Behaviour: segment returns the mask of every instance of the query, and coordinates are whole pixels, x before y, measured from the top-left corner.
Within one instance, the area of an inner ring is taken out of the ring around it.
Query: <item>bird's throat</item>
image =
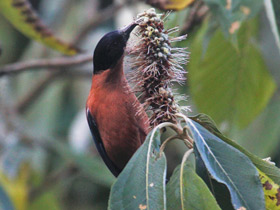
[[[119,91],[119,93],[123,93],[127,94],[127,93],[131,92],[131,88],[129,86],[128,82],[125,77],[125,75],[123,69],[123,56],[120,61],[114,66],[114,68],[106,70],[98,74],[92,76],[92,84],[91,88],[90,95],[96,95],[101,93],[106,95],[111,93],[112,92]]]

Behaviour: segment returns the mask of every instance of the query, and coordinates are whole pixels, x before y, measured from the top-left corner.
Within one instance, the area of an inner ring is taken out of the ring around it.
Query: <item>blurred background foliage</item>
[[[181,103],[191,107],[192,111],[191,115],[202,112],[211,116],[226,135],[235,140],[253,153],[263,158],[271,156],[276,165],[280,167],[280,68],[280,44],[279,39],[280,17],[280,3],[276,0],[245,0],[174,0],[168,1],[152,0],[144,1],[80,0],[30,0],[31,4],[45,24],[52,29],[55,35],[66,43],[73,43],[88,58],[79,65],[68,65],[57,67],[42,67],[29,71],[20,71],[13,74],[1,74],[8,64],[27,62],[39,59],[65,58],[61,54],[23,35],[0,13],[0,184],[0,201],[1,209],[106,209],[111,185],[115,180],[100,158],[94,146],[86,120],[84,107],[91,83],[92,64],[89,58],[99,40],[105,33],[122,27],[131,22],[136,15],[152,5],[162,10],[171,9],[179,10],[170,14],[166,21],[166,28],[178,26],[181,34],[188,33],[188,39],[178,45],[188,48],[191,53],[190,61],[186,68],[188,72],[186,85],[176,87],[179,93],[189,95],[188,101]],[[178,164],[184,151],[179,143],[174,142],[167,148],[168,158],[168,167],[173,168]],[[11,0],[2,0],[3,3]]]

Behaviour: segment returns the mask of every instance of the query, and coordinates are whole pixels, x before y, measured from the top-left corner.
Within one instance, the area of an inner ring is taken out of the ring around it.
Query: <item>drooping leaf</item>
[[[263,2],[262,0],[204,0],[204,1],[209,7],[211,11],[211,12],[220,24],[222,29],[227,34],[234,34],[237,32],[241,25],[243,21],[247,19],[255,16],[260,10],[262,8]]]
[[[188,162],[182,162],[180,166],[177,167],[173,173],[169,182],[167,185],[167,209],[170,210],[176,209],[177,210],[205,210],[209,209],[214,210],[219,210],[220,208],[217,203],[207,186],[199,176],[195,172]]]
[[[108,209],[113,210],[123,210],[138,209],[142,210],[149,209],[159,209],[166,210],[165,180],[166,172],[166,159],[163,153],[160,157],[159,151],[160,141],[160,133],[159,129],[154,129],[147,137],[144,143],[137,151],[130,160],[114,184],[111,189]]]
[[[44,25],[33,9],[30,3],[26,0],[0,0],[0,11],[3,15],[16,29],[20,31],[28,37],[32,39],[36,40],[66,55],[73,55],[78,52],[76,48],[71,45],[66,43],[55,37],[51,31],[48,27]]]
[[[201,125],[216,136],[228,144],[234,147],[243,153],[250,158],[250,159],[258,169],[262,171],[277,184],[280,185],[280,169],[278,168],[274,165],[262,159],[251,153],[239,145],[235,142],[229,139],[222,135],[222,134],[217,128],[214,121],[208,116],[204,114],[200,114],[198,115],[190,118],[195,121]]]
[[[0,185],[0,209],[7,210],[14,210],[13,204],[12,203],[9,197],[3,188]]]
[[[223,36],[222,32],[218,30],[212,37],[208,45],[207,51],[203,54],[202,44],[204,35],[206,31],[206,27],[204,26],[191,46],[192,52],[191,56],[192,60],[189,65],[189,81],[191,93],[196,104],[199,110],[212,116],[218,124],[223,122],[234,123],[243,128],[249,124],[263,109],[267,104],[271,97],[274,91],[276,86],[273,79],[268,72],[261,54],[252,41],[257,33],[257,24],[254,20],[243,25],[238,34],[238,44],[239,48],[237,49]]]
[[[197,152],[197,147],[194,145],[195,158],[196,172],[203,180],[211,191],[219,205],[222,209],[230,210],[234,210],[233,207],[232,202],[231,204],[230,194],[226,186],[226,185],[223,184],[218,182],[214,179],[212,178],[207,169],[198,151]]]
[[[278,185],[269,178],[266,174],[259,170],[260,177],[261,183],[262,183],[265,197],[266,206],[266,210],[280,210],[280,186]]]
[[[146,4],[147,3],[157,8],[164,10],[181,10],[187,7],[192,3],[196,0],[193,0],[161,0],[146,0]]]
[[[211,176],[219,182],[226,185],[230,192],[232,203],[235,209],[238,209],[242,207],[249,210],[253,210],[257,209],[261,210],[265,209],[264,197],[261,183],[258,176],[258,172],[256,168],[247,156],[246,156],[238,150],[223,141],[214,135],[197,123],[189,119],[188,121],[188,125],[190,129],[197,148],[205,165]]]

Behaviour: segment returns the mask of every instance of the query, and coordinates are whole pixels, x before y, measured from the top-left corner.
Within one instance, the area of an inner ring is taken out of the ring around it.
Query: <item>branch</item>
[[[45,68],[54,69],[58,68],[71,66],[71,67],[82,64],[92,61],[92,55],[90,54],[82,54],[84,55],[80,55],[69,57],[54,58],[48,59],[41,59],[28,61],[20,62],[3,66],[4,67],[0,67],[0,77],[8,75],[20,73],[28,70],[32,70],[41,68]]]

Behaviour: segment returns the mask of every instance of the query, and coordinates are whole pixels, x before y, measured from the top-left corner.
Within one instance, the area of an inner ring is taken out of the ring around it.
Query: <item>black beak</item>
[[[128,40],[130,35],[130,34],[134,28],[138,25],[137,23],[133,23],[129,25],[122,29],[121,30],[121,31],[123,34],[126,40]]]

